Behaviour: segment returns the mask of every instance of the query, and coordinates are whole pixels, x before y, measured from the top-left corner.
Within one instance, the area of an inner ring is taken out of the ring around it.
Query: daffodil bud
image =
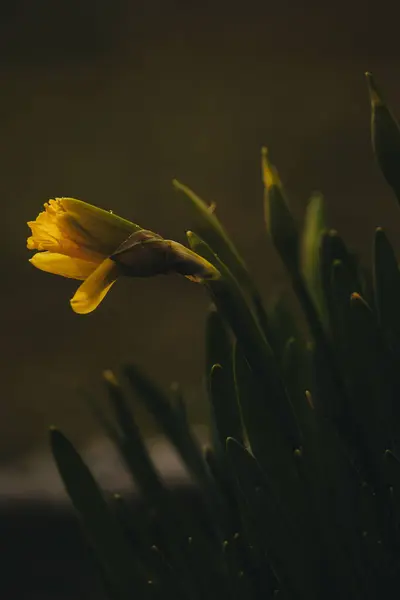
[[[204,280],[217,278],[219,274],[216,268],[203,258],[188,248],[177,242],[164,239],[160,236],[148,230],[143,230],[133,233],[110,257],[121,267],[123,274],[134,277],[149,277],[162,274],[177,273],[182,275],[193,281],[200,282]]]
[[[367,72],[366,76],[369,89],[371,106],[371,130],[373,150],[381,170],[387,182],[393,189],[399,202],[400,202],[400,129],[397,121],[385,103],[378,89],[371,73]]]

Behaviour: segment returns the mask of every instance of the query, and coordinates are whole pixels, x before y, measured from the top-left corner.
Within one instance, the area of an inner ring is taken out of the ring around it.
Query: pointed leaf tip
[[[279,176],[276,169],[269,159],[269,155],[267,147],[262,147],[261,152],[261,159],[262,173],[264,185],[267,190],[274,186],[281,188],[282,186]]]
[[[389,107],[384,101],[380,92],[371,74],[367,73],[367,79],[369,90],[371,106],[371,129],[372,147],[379,166],[386,181],[393,190],[400,204],[400,177],[399,173],[400,155],[400,127]]]
[[[241,447],[241,445],[234,437],[228,436],[226,439],[226,446],[227,450],[229,448],[236,447],[234,448]]]
[[[109,384],[116,386],[118,385],[117,379],[116,378],[112,370],[108,369],[107,369],[103,371],[103,377],[105,381]]]
[[[371,104],[374,106],[382,105],[383,103],[382,99],[377,87],[374,79],[372,73],[367,71],[365,74],[370,95]]]
[[[222,365],[218,363],[216,363],[212,366],[211,371],[212,374],[215,371],[222,370]]]
[[[299,262],[299,235],[296,223],[286,200],[282,183],[275,167],[268,159],[268,156],[264,148],[261,161],[262,171],[262,175],[264,186],[264,216],[267,229],[275,247],[289,271],[293,272],[298,270]]]

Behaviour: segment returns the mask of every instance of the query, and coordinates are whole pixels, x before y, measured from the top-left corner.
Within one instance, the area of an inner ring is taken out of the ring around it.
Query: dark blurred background
[[[0,462],[17,461],[34,448],[46,447],[46,427],[54,422],[81,445],[96,433],[95,425],[76,390],[79,385],[98,390],[101,371],[131,358],[164,385],[179,378],[185,386],[195,419],[201,421],[205,414],[199,403],[202,381],[204,324],[208,299],[204,289],[178,277],[119,281],[99,309],[87,316],[74,315],[68,303],[78,283],[37,271],[28,262],[26,221],[34,219],[48,198],[70,195],[111,210],[167,237],[185,241],[184,231],[194,225],[182,198],[173,191],[170,180],[176,176],[209,201],[216,201],[218,214],[243,253],[266,299],[287,285],[283,270],[264,234],[259,156],[261,146],[266,143],[285,183],[295,215],[301,220],[310,192],[318,188],[326,195],[330,224],[339,229],[353,248],[369,261],[374,226],[385,226],[396,245],[400,227],[399,211],[375,164],[370,146],[369,105],[363,71],[371,69],[400,116],[400,48],[395,3],[384,0],[377,5],[359,0],[334,2],[249,0],[245,2],[172,0],[17,0],[0,4],[0,68],[2,88],[0,98],[1,229],[0,242],[2,352],[0,422]]]

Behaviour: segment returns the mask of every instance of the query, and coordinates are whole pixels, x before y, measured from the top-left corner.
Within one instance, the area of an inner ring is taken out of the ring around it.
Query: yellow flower
[[[70,198],[57,198],[45,203],[44,208],[35,221],[27,222],[32,234],[27,241],[27,249],[39,251],[29,260],[36,268],[55,274],[84,281],[71,300],[71,305],[74,311],[81,314],[89,313],[97,307],[118,277],[122,275],[138,277],[145,277],[173,272],[179,273],[194,281],[219,277],[219,273],[210,263],[187,248],[171,240],[165,240],[160,236],[118,216],[112,213],[78,200]]]

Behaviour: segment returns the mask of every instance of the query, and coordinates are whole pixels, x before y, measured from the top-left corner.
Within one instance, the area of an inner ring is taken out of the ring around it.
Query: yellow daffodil
[[[137,277],[145,277],[176,272],[196,282],[219,277],[219,272],[207,261],[179,243],[164,238],[112,213],[81,201],[70,198],[57,198],[45,203],[44,208],[35,221],[27,222],[32,234],[27,241],[27,249],[39,251],[29,260],[36,268],[55,274],[84,281],[71,300],[71,305],[74,311],[81,314],[89,313],[97,307],[118,277],[122,275]]]

